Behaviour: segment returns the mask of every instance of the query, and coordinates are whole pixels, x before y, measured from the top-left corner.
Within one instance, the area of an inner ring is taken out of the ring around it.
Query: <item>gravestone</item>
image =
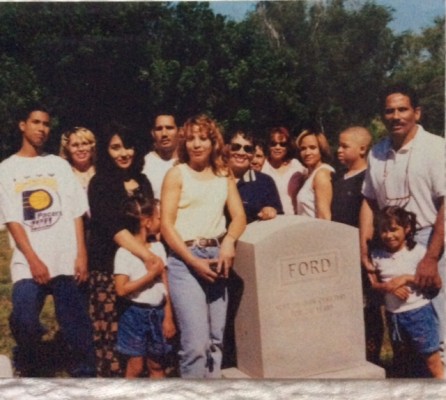
[[[0,355],[0,378],[12,378],[13,374],[12,367],[10,359],[6,356],[4,355]]]
[[[279,216],[273,220],[251,223],[238,241],[234,267],[237,273],[244,280],[244,291],[236,317],[235,328],[237,355],[237,368],[224,370],[223,375],[228,378],[242,377],[267,378],[384,378],[384,370],[366,361],[365,356],[365,339],[363,315],[358,230],[343,224],[298,216]]]

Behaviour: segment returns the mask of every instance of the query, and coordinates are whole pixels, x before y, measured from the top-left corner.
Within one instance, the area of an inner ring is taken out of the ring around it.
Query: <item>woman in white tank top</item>
[[[303,166],[295,157],[295,145],[288,129],[284,127],[276,127],[271,129],[269,137],[268,153],[268,157],[264,163],[261,172],[262,172],[272,177],[278,190],[284,214],[287,215],[292,215],[296,214],[296,208],[295,201],[298,190],[302,183],[302,179],[307,170]]]
[[[308,170],[308,175],[303,185],[297,195],[297,214],[307,216],[324,219],[331,220],[332,185],[331,181],[332,175],[335,171],[327,162],[331,161],[331,151],[327,139],[323,133],[315,133],[309,130],[304,130],[295,141],[298,148],[298,154],[300,159]]]
[[[236,186],[235,180],[221,157],[224,145],[222,134],[214,121],[204,115],[188,119],[183,127],[184,135],[179,144],[179,164],[169,170],[164,180],[161,193],[161,232],[170,249],[168,260],[168,277],[172,301],[181,333],[180,372],[182,377],[193,378],[220,377],[222,353],[223,334],[225,325],[227,302],[226,280],[235,255],[235,243],[244,230],[246,223],[245,213]],[[227,229],[224,212],[226,206],[231,219]]]

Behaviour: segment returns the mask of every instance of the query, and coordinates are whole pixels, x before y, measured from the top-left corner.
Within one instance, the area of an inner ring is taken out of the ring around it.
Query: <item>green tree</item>
[[[32,70],[32,68],[25,64],[19,64],[12,58],[5,55],[0,55],[0,92],[2,95],[0,97],[0,139],[0,161],[18,149],[21,137],[18,133],[16,115],[18,110],[29,102],[39,100],[42,96],[43,91],[37,83],[36,77]]]
[[[264,26],[263,30],[269,34],[271,43],[279,48],[287,48],[296,66],[292,72],[302,79],[297,89],[300,102],[307,107],[306,120],[292,122],[290,125],[303,127],[315,125],[325,130],[329,136],[334,136],[344,127],[351,124],[368,124],[375,115],[378,95],[387,74],[393,67],[399,54],[399,41],[387,26],[391,19],[390,10],[372,3],[367,3],[354,7],[347,7],[344,0],[333,0],[324,2],[260,2],[256,11],[262,16],[256,20]]]
[[[445,85],[445,35],[444,31],[445,17],[435,19],[433,26],[427,28],[419,35],[409,32],[403,33],[403,53],[399,61],[398,66],[391,76],[391,80],[397,82],[405,82],[414,87],[417,91],[419,95],[422,108],[422,122],[425,128],[437,134],[444,135]]]
[[[425,39],[395,36],[387,26],[391,19],[391,10],[371,3],[354,3],[341,0],[316,1],[259,1],[255,12],[243,21],[235,22],[213,13],[207,2],[83,2],[53,3],[37,2],[0,4],[0,46],[2,50],[0,86],[3,95],[0,104],[0,117],[6,130],[11,113],[21,104],[33,99],[45,99],[59,118],[58,131],[73,125],[85,125],[99,133],[103,124],[113,117],[134,126],[136,131],[146,143],[149,120],[160,109],[171,109],[180,120],[198,112],[206,112],[217,118],[229,132],[239,128],[263,135],[271,126],[281,124],[289,127],[295,133],[308,126],[320,124],[331,137],[348,124],[370,125],[377,114],[377,97],[381,87],[391,79],[406,77],[422,90],[424,103],[429,105],[429,121],[440,121],[442,112],[439,108],[442,60],[440,24],[425,34]],[[10,138],[4,135],[1,146],[8,149]],[[56,131],[52,143],[55,150],[58,139]],[[399,58],[404,47],[404,58]]]

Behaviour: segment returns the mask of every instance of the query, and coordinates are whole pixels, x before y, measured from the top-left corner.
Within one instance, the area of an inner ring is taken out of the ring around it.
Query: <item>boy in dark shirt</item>
[[[359,217],[363,196],[361,192],[367,166],[367,155],[371,145],[372,137],[369,131],[363,127],[355,126],[347,129],[340,133],[337,153],[338,159],[346,168],[341,170],[333,179],[332,220],[350,225],[355,227],[359,227]],[[383,325],[380,308],[382,302],[381,296],[372,291],[368,277],[363,273],[364,312],[366,336],[366,357],[368,361],[378,364],[382,341]]]
[[[363,197],[361,191],[367,165],[367,154],[371,145],[372,137],[370,133],[366,128],[360,127],[351,127],[340,133],[337,154],[339,162],[345,166],[348,170],[343,170],[333,179],[333,185],[332,220],[338,222],[345,223],[352,226],[359,227],[359,213]]]

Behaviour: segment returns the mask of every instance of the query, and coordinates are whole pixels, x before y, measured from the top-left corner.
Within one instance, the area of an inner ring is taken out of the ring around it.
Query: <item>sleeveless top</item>
[[[226,219],[224,215],[224,209],[228,194],[228,178],[216,176],[208,180],[198,180],[193,176],[193,172],[187,164],[181,164],[174,168],[179,168],[182,178],[182,188],[177,213],[175,228],[184,241],[192,240],[198,238],[215,238],[220,236],[225,233]]]
[[[272,177],[277,187],[283,209],[285,215],[294,215],[295,213],[292,197],[296,195],[298,185],[299,181],[298,177],[306,172],[306,168],[296,159],[290,159],[287,170],[282,174],[278,173],[276,169],[272,167],[268,160],[266,160],[262,168],[261,172],[266,174]]]
[[[321,169],[326,169],[333,173],[335,172],[334,168],[327,164],[323,164],[315,169],[305,181],[297,196],[297,214],[312,217],[316,217],[315,193],[313,188],[313,184],[314,178],[317,172]]]

